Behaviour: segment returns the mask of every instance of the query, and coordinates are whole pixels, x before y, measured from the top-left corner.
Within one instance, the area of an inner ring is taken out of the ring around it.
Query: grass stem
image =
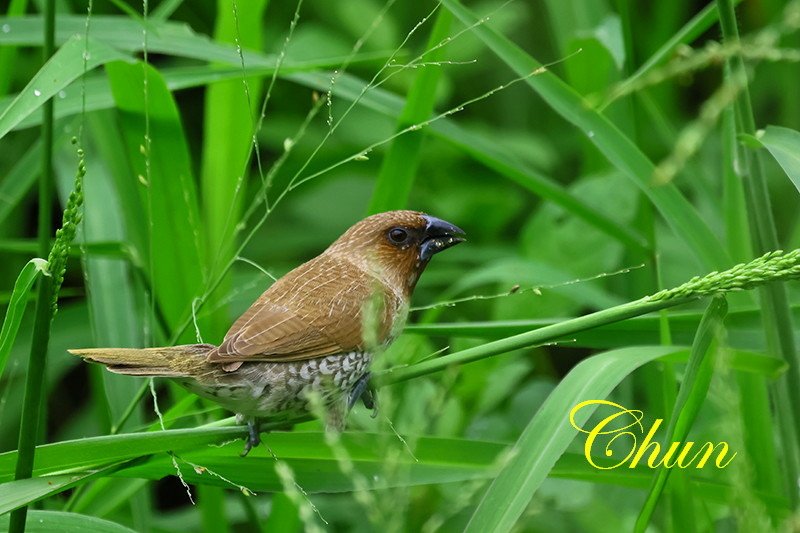
[[[770,252],[747,263],[740,264],[721,272],[715,271],[701,277],[696,277],[683,284],[640,299],[501,339],[412,365],[389,370],[377,376],[378,384],[396,383],[443,370],[451,365],[472,362],[491,356],[555,341],[583,331],[697,300],[701,298],[758,287],[771,282],[788,281],[800,277],[800,249],[785,253],[778,251]]]
[[[797,507],[800,497],[797,486],[800,473],[796,451],[800,446],[800,356],[796,350],[793,328],[785,286],[778,284],[772,284],[759,289],[763,307],[763,322],[769,351],[783,356],[789,367],[785,376],[778,380],[774,391],[779,422],[783,426],[780,432],[785,459],[786,484],[792,507]],[[746,173],[744,181],[745,189],[750,200],[749,211],[754,249],[758,254],[779,247],[778,239],[767,186],[759,153],[744,152],[742,171]],[[756,129],[752,103],[747,85],[744,61],[740,54],[736,54],[729,60],[730,70],[729,80],[744,79],[743,87],[735,101],[737,131],[741,134],[755,135]],[[736,44],[740,42],[734,6],[731,0],[717,0],[723,37],[727,43]]]
[[[42,395],[53,308],[51,304],[53,296],[53,277],[42,276],[39,283],[32,342],[28,366],[18,446],[19,453],[15,473],[15,480],[29,478],[32,474],[36,443],[39,429],[43,400]],[[38,242],[40,257],[47,257],[50,247],[52,207],[53,177],[53,98],[44,103],[41,132],[42,138],[42,172],[39,182]],[[44,7],[44,31],[43,64],[47,62],[54,53],[55,31],[55,0],[46,0]],[[10,533],[24,532],[27,515],[27,507],[21,507],[11,514],[9,526]]]

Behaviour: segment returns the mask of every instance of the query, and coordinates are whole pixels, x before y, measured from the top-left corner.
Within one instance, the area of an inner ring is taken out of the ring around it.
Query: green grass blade
[[[111,474],[126,463],[118,463],[96,470],[70,474],[62,474],[11,481],[0,484],[0,515],[22,507],[72,488],[77,487],[94,479]]]
[[[242,197],[237,186],[244,171],[246,181],[249,169],[245,167],[252,142],[252,127],[241,126],[253,124],[253,116],[261,95],[260,79],[241,79],[250,66],[246,63],[238,69],[238,78],[211,84],[206,91],[204,118],[203,155],[201,178],[203,197],[203,210],[210,260],[218,259],[224,263],[225,257],[218,258],[220,249],[229,247],[227,242],[230,238],[232,225],[241,218]],[[264,0],[249,2],[238,7],[238,17],[234,18],[231,0],[220,0],[217,5],[218,13],[214,35],[217,42],[234,43],[236,39],[243,47],[261,49],[263,39],[261,21],[268,2]],[[247,83],[248,89],[243,91],[243,82]]]
[[[108,515],[116,508],[129,502],[132,495],[147,485],[145,480],[104,478],[99,480],[85,490],[69,509],[75,512],[82,512],[102,516]],[[197,403],[197,398],[187,394],[161,415],[166,428],[170,429],[189,408]],[[117,434],[122,426],[125,419],[124,414],[122,418],[116,419],[112,429],[112,434]],[[126,410],[133,411],[138,406],[140,399],[134,395]],[[160,420],[155,422],[147,429],[152,432],[161,430]],[[147,392],[147,387],[146,383],[141,392]]]
[[[47,373],[47,353],[50,345],[52,320],[57,310],[59,293],[67,268],[68,251],[75,237],[80,222],[83,197],[82,186],[86,168],[83,150],[78,149],[79,160],[72,190],[69,194],[62,216],[62,224],[50,249],[47,262],[50,275],[39,278],[35,315],[25,382],[25,389],[19,433],[14,479],[23,480],[31,477],[37,443],[40,438],[40,424],[45,418],[41,415],[46,406],[45,391],[45,377]],[[52,100],[45,107],[43,126],[43,163],[39,186],[39,247],[45,253],[50,246],[50,220],[53,186],[53,129]],[[15,510],[11,518],[10,531],[15,533],[25,530],[27,506]],[[52,53],[52,32],[54,21],[54,7],[51,2],[47,7],[51,17],[48,27],[51,33],[45,48],[45,57]]]
[[[34,471],[34,475],[41,476],[56,473],[60,471],[79,471],[173,449],[177,451],[211,444],[243,435],[243,429],[235,427],[207,429],[206,428],[158,431],[86,438],[38,446]],[[0,453],[0,482],[6,482],[12,478],[17,451]]]
[[[41,142],[37,141],[22,155],[0,183],[0,225],[4,222],[35,185],[40,172],[39,166],[35,164],[41,157]]]
[[[136,272],[144,272],[146,259],[149,255],[148,240],[148,227],[143,222],[147,216],[141,197],[141,183],[137,180],[131,179],[132,170],[125,140],[125,132],[118,127],[116,111],[102,111],[87,115],[87,130],[90,135],[96,156],[105,163],[104,174],[112,180],[113,184],[106,185],[115,196],[119,212],[114,215],[115,219],[120,218],[121,229],[126,241],[126,253],[129,265]],[[108,96],[111,102],[109,107],[113,106],[113,99],[108,83],[104,79]],[[92,250],[97,247],[93,245],[86,248],[87,254],[94,255],[98,250]]]
[[[225,492],[222,488],[201,484],[197,488],[198,503],[203,530],[207,532],[212,532],[227,533],[229,530],[229,520],[225,513]]]
[[[87,254],[84,263],[87,298],[95,346],[134,347],[138,345],[143,327],[141,311],[137,307],[134,285],[128,263],[122,258],[98,257]],[[85,194],[83,228],[83,238],[85,242],[100,241],[114,241],[127,242],[125,214],[126,210],[121,204],[127,200],[115,188],[116,179],[105,165],[93,165],[88,168],[85,180]],[[118,419],[139,386],[138,380],[104,371],[93,365],[92,371],[98,371],[97,380],[102,386],[104,395],[94,398],[93,404],[100,408],[106,408],[111,420]],[[91,117],[86,124],[92,141],[92,153],[97,142],[106,143],[116,135],[112,124],[97,117]],[[140,422],[139,417],[135,417],[135,424]]]
[[[115,241],[74,244],[69,249],[69,257],[80,257],[84,249],[87,255],[111,258],[132,260],[131,254],[126,243]],[[0,242],[0,252],[5,252],[24,255],[32,255],[38,253],[38,241],[31,239],[2,239]],[[63,289],[67,291],[70,289]]]
[[[154,294],[169,328],[176,327],[191,308],[191,301],[200,293],[203,276],[199,209],[188,149],[176,104],[159,73],[149,65],[114,62],[106,66],[116,103],[119,110],[132,170],[127,179],[140,182],[141,200],[148,218],[138,223],[151,225],[143,230],[150,233],[150,278]],[[147,110],[152,124],[148,171],[142,148],[145,141],[145,106],[143,87],[145,72],[148,86]]]
[[[641,365],[674,352],[674,347],[629,347],[602,353],[581,362],[561,381],[526,427],[514,447],[515,454],[487,490],[465,529],[468,532],[510,531],[556,462],[576,435],[578,431],[569,424],[568,415],[573,407],[580,402],[589,399],[604,399],[627,376]],[[576,423],[581,427],[594,409],[588,407],[581,410],[576,416]]]
[[[768,126],[763,134],[757,138],[770,153],[780,165],[795,187],[800,191],[800,132],[787,128],[775,126]]]
[[[23,486],[12,481],[0,483],[0,511],[22,505],[95,479],[99,475],[117,477],[103,479],[98,486],[109,487],[102,481],[113,481],[118,478],[157,479],[176,473],[171,458],[163,452],[174,449],[186,480],[192,483],[231,488],[230,483],[208,472],[212,472],[255,491],[282,491],[281,478],[274,472],[275,460],[272,453],[292,467],[301,486],[309,492],[349,491],[353,489],[353,478],[341,472],[337,454],[327,445],[323,432],[274,432],[264,437],[270,449],[259,447],[245,461],[239,456],[240,442],[230,442],[231,437],[244,434],[245,428],[205,428],[188,430],[170,430],[83,439],[49,444],[38,448],[36,477],[24,485],[30,489],[23,494],[16,490]],[[508,446],[503,443],[432,437],[415,438],[414,456],[402,452],[400,460],[411,476],[392,479],[385,478],[385,444],[387,435],[367,433],[344,433],[342,444],[359,472],[365,475],[375,489],[488,478],[494,475],[498,459]],[[565,454],[559,458],[548,474],[553,477],[581,480],[628,487],[646,488],[650,472],[640,467],[630,471],[599,472],[589,465],[582,454]],[[702,498],[724,503],[731,493],[731,487],[719,484],[712,490],[700,492]],[[0,479],[7,479],[6,469],[15,452],[0,454]],[[102,494],[95,494],[96,505],[83,510],[101,514],[109,512],[110,508],[104,508]],[[693,483],[708,484],[706,480],[694,478]],[[601,464],[609,458],[598,457],[595,462]],[[136,481],[131,488],[141,487],[140,481]],[[136,464],[131,461],[149,456]],[[193,465],[205,467],[196,472]],[[58,474],[66,470],[74,472],[70,474]]]
[[[89,514],[100,517],[107,516],[118,508],[131,503],[132,498],[138,493],[142,495],[142,491],[147,485],[147,480],[127,479],[105,477],[93,481],[92,483],[84,486],[84,490],[68,511]]]
[[[708,306],[698,329],[691,351],[688,364],[664,438],[664,447],[673,442],[685,442],[688,434],[706,397],[714,369],[718,346],[713,344],[721,334],[723,321],[727,310],[727,304],[724,297],[715,297]],[[661,468],[656,471],[651,487],[636,523],[635,531],[640,532],[646,529],[661,495],[672,471],[670,468]]]
[[[50,476],[43,478],[34,478],[11,481],[0,484],[0,515],[14,510],[52,495],[57,494],[86,482],[99,475],[93,473],[84,473],[76,475],[71,474]]]
[[[165,54],[209,61],[215,61],[235,65],[239,65],[239,57],[234,46],[215,43],[206,36],[197,34],[186,25],[178,23],[149,21],[152,30],[148,31],[147,52]],[[142,22],[125,16],[96,16],[92,17],[91,35],[93,39],[124,52],[137,52],[142,50]],[[42,18],[37,16],[26,16],[9,19],[0,18],[0,24],[8,24],[9,32],[0,34],[0,45],[11,44],[19,46],[41,46]],[[74,35],[84,35],[86,19],[82,16],[59,16],[56,37],[56,43],[62,43],[72,39]],[[253,51],[244,51],[245,58],[248,63],[263,65],[271,61],[267,56]]]
[[[766,382],[760,377],[738,372],[737,376],[740,411],[743,431],[744,451],[748,460],[752,463],[755,474],[755,486],[763,489],[779,487],[779,472],[777,466],[777,453],[774,445],[773,430],[775,419],[771,411],[769,393]],[[729,105],[723,116],[721,140],[722,144],[723,200],[725,211],[726,240],[729,251],[735,259],[742,260],[752,256],[752,245],[754,241],[750,231],[745,185],[740,172],[746,165],[747,155],[737,139],[736,111],[734,105]],[[760,312],[753,332],[758,334],[759,339],[763,338],[762,314]],[[725,75],[730,77],[730,66],[725,68]]]
[[[648,488],[652,477],[652,471],[648,468],[643,468],[641,462],[633,469],[627,468],[623,469],[599,470],[589,464],[583,453],[571,453],[567,452],[562,455],[548,477],[579,480],[606,485],[635,488],[643,491]],[[729,503],[736,493],[737,488],[705,477],[689,477],[689,485],[698,499],[724,505]],[[760,493],[769,507],[774,510],[785,509],[786,501],[769,494]],[[614,461],[602,456],[591,456],[594,463],[603,466],[614,466]],[[675,487],[669,486],[664,491],[671,494],[675,491]]]
[[[531,331],[529,331],[456,352],[430,359],[408,366],[391,369],[375,376],[377,383],[394,383],[404,381],[447,369],[453,365],[469,363],[518,349],[539,345],[603,325],[621,321],[631,317],[638,316],[690,301],[683,299],[676,301],[647,302],[643,301],[632,302],[606,309],[579,317],[563,321]]]
[[[424,131],[413,131],[394,140],[390,146],[382,162],[368,210],[370,214],[406,207],[419,163],[420,149],[425,135]],[[437,87],[442,74],[441,66],[427,66],[418,71],[407,97],[404,108],[397,121],[396,132],[405,128],[424,121],[429,118],[434,109]],[[452,16],[445,10],[439,10],[436,20],[429,37],[426,50],[432,49],[448,37]],[[426,62],[442,62],[446,56],[447,48],[441,47],[424,57]]]
[[[192,29],[183,23],[167,22],[160,22],[150,19],[147,43],[148,52],[209,62],[223,63],[240,69],[240,57],[235,46],[225,43],[217,43],[205,35],[195,33]],[[93,39],[127,54],[142,51],[142,25],[139,21],[121,16],[96,16],[92,17],[91,34]],[[42,46],[42,17],[32,16],[11,18],[0,17],[0,25],[8,25],[9,32],[0,32],[0,46],[8,45],[23,46]],[[85,16],[59,16],[56,38],[56,43],[64,43],[72,39],[75,34],[83,36],[85,32]],[[277,57],[252,50],[243,50],[242,54],[246,65],[254,67],[275,67]],[[340,64],[344,60],[342,56],[325,61],[329,66],[334,67]],[[361,58],[385,58],[387,53],[362,54]],[[294,63],[287,59],[286,65],[290,66]]]
[[[501,320],[488,322],[428,323],[416,323],[407,325],[404,331],[414,334],[420,334],[443,338],[452,336],[456,337],[493,340],[515,335],[561,322],[564,318],[544,318],[528,320]],[[570,338],[576,346],[600,349],[619,348],[621,339],[638,345],[655,344],[660,343],[659,328],[659,316],[639,316],[622,321],[596,327],[590,330],[571,334]],[[755,351],[766,351],[763,335],[760,310],[748,308],[732,311],[728,316],[729,343],[737,349]],[[701,317],[698,312],[676,311],[670,314],[670,326],[673,343],[690,346]],[[793,306],[792,311],[795,320],[800,320],[800,306]]]
[[[25,529],[30,533],[133,533],[133,530],[114,522],[87,515],[55,511],[34,510],[29,513],[29,526]],[[0,517],[0,530],[7,526],[7,519]]]
[[[486,445],[494,454],[491,459],[483,457],[453,459],[447,457],[448,449],[437,449],[435,459],[419,449],[414,452],[419,461],[403,465],[409,472],[396,480],[385,478],[385,458],[377,450],[367,458],[361,458],[347,442],[346,448],[354,463],[357,473],[369,482],[369,489],[379,490],[399,486],[410,486],[437,483],[447,483],[488,477],[491,461],[505,447],[496,444]],[[200,465],[254,492],[279,492],[283,490],[283,482],[275,470],[275,459],[267,453],[254,455],[245,462],[238,455],[238,449],[242,446],[238,444],[204,452],[190,452],[179,454],[180,458],[188,462]],[[277,457],[292,468],[297,482],[307,493],[349,492],[355,490],[354,477],[342,473],[338,461],[332,457],[321,459],[294,459],[273,448]],[[155,457],[144,464],[118,472],[116,476],[158,479],[175,471],[169,456]],[[193,468],[186,468],[184,474],[186,481],[195,484],[202,483],[220,487],[231,488],[231,484],[205,472],[198,473]],[[455,451],[454,446],[459,446],[458,452],[480,452],[479,447],[469,445],[464,441],[451,442],[450,451]],[[272,446],[269,437],[265,442]]]
[[[569,342],[571,346],[599,349],[619,348],[621,339],[633,344],[645,345],[658,343],[660,339],[660,318],[654,315],[637,317],[576,333],[571,333],[553,341]],[[473,322],[418,324],[408,326],[405,331],[409,333],[427,335],[438,337],[460,337],[478,339],[495,339],[516,335],[562,322],[564,319],[541,319],[537,320],[499,321],[489,323]],[[772,379],[776,378],[786,372],[788,365],[781,358],[742,348],[731,350],[730,364],[732,369]],[[677,317],[670,316],[670,323],[674,346],[690,346],[701,317],[695,313],[678,313]],[[745,332],[729,331],[732,337],[741,338],[747,337],[749,342],[756,342],[760,336],[759,312],[748,312]],[[733,315],[735,321],[739,322],[746,316],[740,312]],[[686,362],[676,358],[673,362]]]
[[[771,284],[760,289],[764,314],[764,327],[770,352],[782,355],[789,365],[788,373],[775,384],[775,406],[777,411],[784,458],[785,489],[789,495],[792,507],[796,508],[800,502],[800,495],[797,490],[797,481],[800,477],[800,419],[800,353],[797,349],[786,288],[783,284]],[[762,166],[761,153],[744,153],[742,159],[743,164],[740,170],[746,175],[744,182],[749,201],[751,226],[754,248],[759,253],[780,247],[765,173]],[[749,91],[744,61],[741,55],[734,55],[728,62],[726,83],[737,84],[742,87],[734,103],[737,119],[737,132],[751,137],[756,134],[754,113]],[[739,35],[734,6],[731,0],[717,0],[720,14],[720,24],[725,42],[729,44],[739,44]]]
[[[655,166],[639,148],[605,117],[587,106],[584,100],[571,88],[549,71],[527,78],[526,83],[538,93],[552,109],[585,133],[606,158],[646,194],[670,226],[691,249],[704,266],[709,269],[727,268],[731,262],[728,254],[697,212],[673,184],[654,186]],[[485,25],[479,25],[472,30],[498,57],[520,76],[528,75],[542,68],[541,64],[506,38]],[[443,4],[466,25],[473,25],[479,19],[456,0],[442,0]]]
[[[731,256],[737,261],[745,261],[752,256],[751,241],[747,217],[747,209],[743,184],[741,179],[735,170],[737,163],[737,145],[735,119],[735,112],[732,105],[728,107],[723,116],[722,126],[723,190],[723,197],[726,243]]]
[[[564,318],[543,318],[538,319],[506,320],[463,322],[417,323],[407,324],[404,332],[441,337],[467,337],[481,339],[499,339],[557,323]],[[601,344],[610,341],[611,337],[622,338],[638,344],[657,344],[657,337],[648,337],[658,332],[658,316],[640,316],[596,329],[603,335],[591,336],[592,331],[587,331],[584,338],[577,339],[578,345],[600,347],[618,347]],[[696,311],[675,311],[670,313],[670,326],[676,336],[674,342],[690,345],[700,321],[702,314]],[[726,320],[729,336],[736,336],[736,332],[758,331],[761,327],[761,313],[759,308],[749,307],[730,311]],[[800,305],[793,305],[792,315],[800,320]],[[754,345],[747,348],[753,349]]]
[[[87,71],[108,62],[125,58],[125,55],[95,39],[90,39],[88,43],[80,38],[75,37],[68,40],[42,67],[33,77],[22,91],[0,113],[0,138],[2,138],[26,117],[41,107],[43,103],[54,96],[84,72],[84,51],[88,50],[89,56],[86,67]]]
[[[150,20],[165,21],[180,7],[184,0],[164,0],[157,5],[150,15]]]
[[[239,70],[240,78],[211,84],[206,90],[204,110],[204,127],[201,174],[203,226],[207,244],[206,264],[211,272],[228,262],[232,246],[233,230],[242,215],[244,197],[242,184],[248,182],[250,155],[254,132],[254,115],[259,107],[262,79],[243,79],[250,65],[243,63]],[[215,25],[214,37],[216,42],[235,43],[249,49],[261,49],[263,38],[263,15],[269,2],[261,0],[238,4],[228,0],[218,0],[217,5],[218,16]],[[221,338],[229,325],[226,306],[210,317],[212,338]]]
[[[174,472],[171,457],[162,453],[173,449],[181,459],[199,465],[255,490],[281,490],[281,480],[273,470],[275,461],[271,452],[289,463],[298,474],[298,481],[308,491],[348,490],[352,488],[352,478],[341,472],[336,454],[327,444],[323,433],[295,432],[275,432],[265,436],[266,445],[253,450],[246,461],[239,456],[241,443],[229,439],[244,434],[243,427],[159,431],[75,440],[40,446],[37,454],[36,479],[45,481],[60,472],[71,471],[80,472],[125,460],[157,454],[138,466],[132,466],[120,476],[159,479]],[[400,460],[412,468],[411,484],[442,482],[485,477],[500,452],[505,448],[504,444],[456,439],[421,437],[416,445],[414,456],[403,453]],[[352,460],[363,468],[369,479],[383,474],[385,457],[380,444],[388,436],[368,433],[347,433],[342,435],[343,444]],[[225,481],[201,471],[197,472],[187,464],[183,470],[188,482],[230,487]],[[0,480],[9,480],[17,452],[0,453]],[[9,503],[0,497],[0,509]],[[226,441],[225,446],[208,446]],[[1,484],[0,494],[8,486]],[[396,483],[405,484],[406,480],[400,479]],[[10,493],[7,498],[17,498]]]
[[[54,245],[50,247],[53,202],[54,171],[53,166],[53,152],[54,103],[50,94],[45,101],[42,110],[42,124],[40,132],[42,143],[41,173],[38,180],[38,216],[37,233],[40,257],[47,255],[49,275],[39,279],[32,340],[29,354],[22,415],[18,435],[18,452],[14,477],[17,482],[31,477],[37,441],[41,438],[40,426],[46,401],[44,391],[44,384],[47,367],[47,354],[51,333],[52,320],[57,308],[58,292],[63,281],[66,268],[66,255],[74,237],[79,217],[77,210],[82,199],[80,187],[85,168],[82,154],[75,182],[75,190],[70,194],[68,205],[63,214],[64,223]],[[43,5],[44,23],[42,56],[44,65],[37,74],[54,63],[55,5],[53,0],[49,0]],[[14,533],[24,533],[28,508],[23,506],[12,513],[9,519],[9,532]],[[41,92],[34,86],[32,97],[41,96]],[[25,97],[20,97],[15,102],[26,104]],[[0,123],[6,115],[7,108],[0,118]],[[9,120],[14,121],[13,111]],[[35,74],[30,84],[37,79]],[[68,215],[68,209],[74,210]]]
[[[0,376],[2,376],[11,350],[14,344],[29,298],[31,288],[40,274],[46,273],[47,263],[44,259],[37,258],[29,261],[22,270],[16,280],[0,332]]]
[[[164,68],[160,71],[171,91],[196,87],[214,82],[241,79],[241,67],[222,67],[211,69],[206,66],[180,66]],[[112,108],[114,103],[107,81],[103,76],[88,76],[85,84],[87,112]],[[82,83],[78,81],[71,84],[59,95],[59,104],[55,111],[55,117],[59,119],[79,114],[83,108]],[[284,61],[281,71],[287,76],[291,73],[311,71],[330,68],[340,65],[342,57],[335,57],[293,62],[288,60]],[[274,62],[267,66],[254,66],[247,69],[248,77],[258,77],[272,75],[275,71]],[[365,52],[353,56],[351,64],[370,63],[384,58],[384,54]],[[11,130],[17,130],[39,125],[42,116],[35,113],[27,116]],[[6,108],[16,96],[0,98],[0,109]]]
[[[291,498],[284,493],[276,493],[272,495],[270,513],[265,524],[267,531],[279,531],[292,533],[301,531],[302,523],[298,512],[298,508],[296,504],[292,502]]]
[[[7,73],[13,72],[17,61],[17,47],[8,46],[6,47],[0,47],[0,72]],[[27,6],[28,0],[10,0],[6,14],[7,18],[17,17],[24,14]],[[4,95],[8,92],[12,77],[9,75],[0,76],[0,95]]]

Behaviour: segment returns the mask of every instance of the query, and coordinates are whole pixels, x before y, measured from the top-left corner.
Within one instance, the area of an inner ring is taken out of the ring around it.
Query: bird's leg
[[[261,441],[260,438],[259,426],[260,424],[258,419],[252,419],[247,422],[248,428],[248,437],[245,443],[245,446],[241,454],[242,458],[243,457],[247,456],[251,449],[259,445]]]
[[[367,372],[356,382],[352,389],[348,398],[348,402],[347,406],[349,411],[353,407],[357,400],[360,398],[366,408],[372,410],[372,416],[374,419],[377,415],[378,410],[377,403],[377,395],[375,390],[371,383],[371,373]]]
[[[239,422],[246,421],[248,428],[248,436],[243,450],[239,456],[243,457],[247,456],[251,449],[259,445],[261,441],[259,428],[260,424],[260,420],[257,417],[245,418],[237,413],[237,421]]]
[[[348,411],[352,408],[368,387],[370,373],[368,372],[359,378],[353,386],[348,397],[347,406]]]

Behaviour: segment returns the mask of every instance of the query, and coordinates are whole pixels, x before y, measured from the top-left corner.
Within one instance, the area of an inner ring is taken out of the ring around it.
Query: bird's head
[[[367,217],[351,227],[329,247],[326,253],[333,254],[346,254],[348,260],[359,263],[384,278],[403,287],[408,295],[412,291],[420,275],[434,254],[451,247],[465,240],[465,232],[453,224],[420,212],[405,210],[380,213]]]

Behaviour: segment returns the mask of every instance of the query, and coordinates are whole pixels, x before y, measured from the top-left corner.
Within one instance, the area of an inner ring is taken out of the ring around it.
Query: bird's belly
[[[227,373],[220,369],[201,379],[186,380],[181,383],[194,393],[207,398],[234,412],[248,416],[278,419],[294,417],[310,412],[311,408],[309,397],[314,394],[318,394],[323,404],[328,406],[344,400],[357,381],[368,371],[371,358],[369,353],[352,352],[293,362],[247,362],[234,372]]]

